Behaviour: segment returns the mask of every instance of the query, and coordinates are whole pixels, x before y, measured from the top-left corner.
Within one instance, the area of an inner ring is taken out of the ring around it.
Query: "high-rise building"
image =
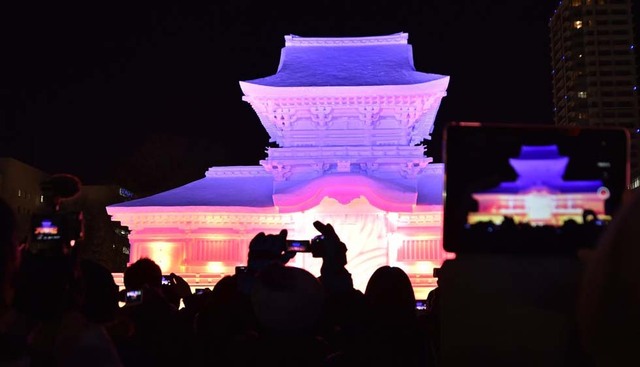
[[[566,0],[560,1],[549,22],[551,43],[552,81],[555,125],[593,126],[600,127],[616,126],[629,129],[631,136],[631,173],[632,187],[637,187],[640,174],[640,113],[637,78],[637,67],[634,42],[634,20],[631,0]]]

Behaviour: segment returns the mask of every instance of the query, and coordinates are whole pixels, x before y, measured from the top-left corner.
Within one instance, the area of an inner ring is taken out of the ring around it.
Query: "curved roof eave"
[[[285,87],[278,87],[262,85],[244,81],[240,81],[240,86],[245,96],[250,98],[261,97],[288,98],[292,96],[301,97],[307,97],[328,96],[337,97],[359,95],[407,95],[441,93],[446,93],[450,77],[448,76],[440,75],[440,78],[421,83],[404,85],[374,85],[352,86],[307,86]]]
[[[387,211],[411,211],[416,202],[417,193],[415,187],[400,185],[396,182],[386,181],[360,174],[343,173],[323,176],[296,186],[291,187],[286,190],[274,193],[274,203],[282,213],[305,211],[318,205],[326,197],[332,198],[345,205],[357,198],[363,196],[375,207]]]
[[[268,208],[273,206],[273,176],[269,175],[259,176],[219,177],[206,177],[176,188],[147,197],[119,203],[108,206],[108,208],[140,208],[167,207],[174,208],[182,206],[187,207],[227,207]]]
[[[146,214],[151,213],[188,213],[192,214],[197,213],[209,214],[214,213],[277,213],[277,208],[274,206],[259,207],[237,206],[147,206],[125,207],[108,206],[107,208],[108,214],[113,216],[126,215]]]

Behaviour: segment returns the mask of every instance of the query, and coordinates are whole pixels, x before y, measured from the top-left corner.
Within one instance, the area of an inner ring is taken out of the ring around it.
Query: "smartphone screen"
[[[629,136],[627,130],[616,128],[595,128],[557,127],[550,125],[531,125],[464,123],[452,123],[445,127],[443,144],[445,171],[445,189],[443,235],[443,246],[446,251],[457,253],[553,253],[593,247],[600,235],[614,216],[629,182]]]
[[[139,304],[141,303],[143,298],[143,294],[142,290],[130,290],[126,292],[126,297],[125,301],[127,305],[132,305]]]
[[[162,285],[169,285],[171,284],[171,280],[169,275],[163,275],[162,278]]]
[[[311,241],[309,240],[287,240],[286,242],[287,244],[286,251],[299,252],[309,252],[310,250],[310,245]]]

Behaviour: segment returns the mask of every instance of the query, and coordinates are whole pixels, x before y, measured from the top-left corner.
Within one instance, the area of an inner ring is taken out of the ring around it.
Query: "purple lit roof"
[[[231,206],[250,207],[273,207],[273,178],[270,174],[262,176],[218,177],[206,177],[176,188],[154,195],[139,199],[111,205],[113,207],[181,206],[214,206],[227,207]]]
[[[484,193],[516,193],[524,191],[534,187],[545,187],[555,192],[563,193],[595,192],[604,184],[599,180],[579,180],[565,181],[562,177],[569,161],[568,157],[559,155],[558,148],[555,144],[545,146],[522,146],[519,157],[509,159],[509,163],[516,171],[518,175],[517,181],[507,182],[503,182],[498,186],[489,190],[481,191]]]
[[[272,175],[246,175],[223,177],[206,177],[176,188],[154,195],[142,198],[110,205],[112,207],[163,207],[194,206],[266,208],[274,206],[274,187]],[[442,176],[424,176],[418,180],[416,190],[417,196],[416,205],[442,205]],[[371,182],[376,182],[387,191],[402,191],[395,183],[368,177]],[[235,167],[228,167],[231,171]],[[311,184],[312,180],[306,184]],[[263,168],[259,166],[255,168]]]
[[[416,72],[413,62],[412,46],[407,43],[407,33],[399,33],[387,36],[350,38],[306,38],[293,35],[287,37],[287,45],[282,49],[279,68],[275,75],[247,81],[247,83],[273,87],[338,86],[347,86],[351,87],[364,86],[406,85],[425,83],[448,78],[448,76]]]

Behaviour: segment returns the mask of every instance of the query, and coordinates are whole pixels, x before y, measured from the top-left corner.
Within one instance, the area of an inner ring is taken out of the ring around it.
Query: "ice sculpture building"
[[[407,33],[381,36],[345,38],[312,38],[293,35],[286,36],[277,73],[263,78],[240,82],[244,100],[252,106],[276,147],[267,149],[267,157],[254,166],[210,167],[202,179],[156,195],[108,206],[107,213],[130,228],[130,262],[142,257],[151,257],[167,272],[182,274],[191,284],[233,273],[235,266],[245,264],[250,240],[259,232],[277,233],[285,227],[289,232],[288,238],[309,239],[318,234],[311,223],[315,220],[331,223],[348,247],[348,269],[353,275],[355,287],[364,291],[367,280],[377,267],[386,264],[402,267],[410,276],[418,297],[435,285],[432,270],[450,256],[441,247],[443,165],[426,156],[423,140],[430,139],[436,114],[447,89],[449,76],[416,72]],[[319,274],[321,260],[306,254],[297,254],[290,264]]]

